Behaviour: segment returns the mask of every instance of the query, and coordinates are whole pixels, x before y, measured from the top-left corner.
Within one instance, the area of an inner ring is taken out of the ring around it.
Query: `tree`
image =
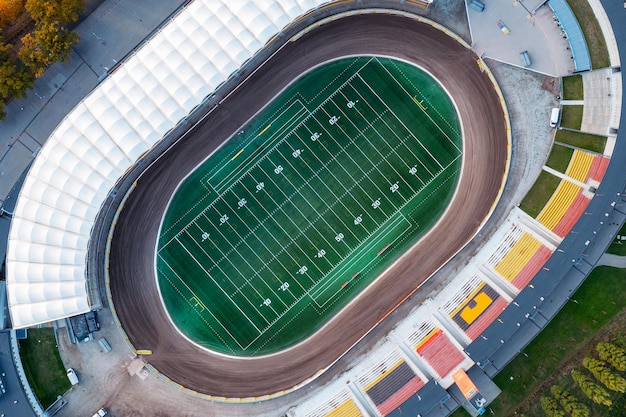
[[[613,373],[605,364],[607,363],[588,357],[583,360],[583,366],[591,372],[597,380],[613,391],[617,391],[622,393],[626,392],[626,379]]]
[[[83,0],[26,0],[25,8],[37,24],[48,22],[54,22],[63,25],[74,22],[78,20],[78,14],[82,9],[84,5]]]
[[[0,0],[0,29],[9,24],[15,21],[19,16],[24,8],[24,0]]]
[[[555,385],[551,387],[551,392],[554,397],[561,405],[564,409],[574,417],[589,417],[589,410],[587,406],[580,402],[573,396],[567,391],[559,386]]]
[[[557,401],[551,397],[541,397],[540,401],[543,409],[547,417],[565,417],[565,413],[559,409]]]
[[[579,386],[585,395],[590,399],[596,403],[611,407],[612,403],[609,392],[604,389],[601,385],[597,384],[588,376],[584,373],[580,371],[576,370],[572,370],[571,374],[573,379]]]
[[[601,359],[607,362],[612,366],[619,371],[626,371],[626,351],[611,343],[598,343],[596,349]]]
[[[20,59],[32,72],[36,77],[40,77],[48,66],[57,61],[67,62],[69,58],[71,47],[78,41],[78,37],[75,32],[66,30],[54,23],[43,23],[33,31],[22,38],[22,47],[18,54]]]

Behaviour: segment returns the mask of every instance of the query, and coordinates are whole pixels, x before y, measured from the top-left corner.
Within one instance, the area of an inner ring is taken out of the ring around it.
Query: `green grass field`
[[[28,330],[28,338],[20,341],[20,354],[26,376],[37,397],[45,409],[56,400],[58,395],[62,395],[71,388],[71,384],[66,374],[66,370],[60,357],[53,328],[33,328]]]
[[[162,224],[156,262],[160,291],[171,317],[182,332],[201,345],[220,352],[236,355],[255,355],[271,353],[301,341],[323,325],[433,225],[445,209],[455,189],[462,160],[462,143],[458,119],[452,102],[439,84],[424,72],[408,64],[387,58],[360,57],[333,61],[301,77],[199,167],[182,183],[170,204]]]

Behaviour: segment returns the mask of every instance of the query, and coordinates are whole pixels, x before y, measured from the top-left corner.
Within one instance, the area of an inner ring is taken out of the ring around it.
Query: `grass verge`
[[[66,375],[66,371],[60,357],[54,334],[53,328],[28,329],[28,339],[20,341],[20,353],[25,373],[30,384],[43,407],[46,408],[52,404],[56,399],[58,395],[64,394],[71,386],[71,385]]]
[[[567,0],[568,3],[580,25],[585,37],[591,60],[593,69],[605,68],[610,66],[609,56],[607,46],[599,24],[592,9],[587,0]]]
[[[574,149],[555,144],[552,148],[550,154],[546,163],[547,166],[556,170],[564,174],[570,162]]]
[[[582,124],[583,110],[583,105],[563,105],[562,108],[562,114],[561,119],[560,126],[571,129],[580,130]]]
[[[549,199],[555,191],[561,179],[545,171],[542,171],[537,180],[521,202],[520,208],[532,217],[536,217],[547,203]]]
[[[583,149],[598,153],[603,153],[607,137],[566,130],[557,130],[555,138],[555,142],[559,142]]]
[[[600,267],[595,269],[571,298],[577,302],[568,302],[548,325],[523,351],[527,356],[519,355],[494,378],[494,382],[502,389],[502,394],[490,405],[496,416],[509,416],[525,414],[529,416],[543,416],[539,403],[540,396],[547,395],[550,385],[559,384],[571,391],[580,401],[588,400],[573,384],[569,375],[571,369],[582,369],[582,358],[593,353],[593,348],[598,341],[609,341],[623,329],[626,318],[626,302],[624,282],[626,278],[626,270],[608,267]],[[609,408],[588,403],[594,416],[613,415]],[[615,400],[624,401],[623,394],[614,394]]]
[[[622,241],[620,240],[614,239],[610,246],[608,248],[606,252],[612,254],[623,256],[626,256],[626,240]],[[622,226],[622,227],[618,234],[619,235],[626,235],[626,224]]]
[[[563,86],[563,100],[583,100],[584,98],[583,84],[582,75],[578,74],[576,75],[568,76],[562,78]]]

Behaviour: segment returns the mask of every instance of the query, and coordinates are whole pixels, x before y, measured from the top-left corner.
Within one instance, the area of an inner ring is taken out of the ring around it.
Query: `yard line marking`
[[[314,302],[320,307],[324,305],[317,302],[317,298],[324,293],[329,286],[346,278],[341,278],[342,274],[351,267],[359,262],[367,253],[384,239],[389,230],[393,230],[397,223],[404,221],[408,222],[410,228],[412,224],[401,212],[388,221],[380,224],[369,237],[356,246],[350,254],[344,258],[340,266],[332,271],[334,277],[331,279],[325,279],[316,285],[309,291],[309,295]],[[369,238],[382,231],[386,233],[379,238],[368,242]],[[357,258],[353,255],[356,250],[359,255]],[[348,258],[350,262],[343,262]]]
[[[267,138],[263,141],[262,145],[255,149],[240,166],[228,173],[224,179],[220,180],[217,184],[213,185],[211,183],[212,179],[223,169],[228,165],[224,164],[209,178],[204,177],[204,181],[212,186],[215,192],[219,195],[223,194],[229,188],[228,184],[232,179],[241,177],[241,173],[247,172],[254,167],[262,155],[269,153],[284,141],[287,136],[282,133],[289,131],[294,124],[298,125],[303,122],[302,116],[307,115],[306,106],[297,99],[292,105],[298,104],[301,106],[292,117],[291,117]],[[263,134],[272,124],[271,122],[262,132]],[[244,148],[244,149],[252,143],[250,141]]]
[[[407,182],[403,180],[402,176],[396,169],[396,168],[389,164],[388,164],[393,170],[400,178],[403,181],[410,187]],[[372,147],[384,160],[384,156],[380,152],[377,147],[372,145]],[[338,127],[344,135],[348,138],[349,138],[349,136],[342,127],[338,125]],[[393,184],[394,182],[395,181],[391,180],[385,176],[385,177],[389,183],[389,184]],[[323,110],[327,115],[331,115],[324,109]],[[407,201],[406,197],[402,196],[405,201]],[[370,140],[365,139],[368,143],[372,143],[368,141]],[[367,159],[371,161],[370,157]],[[365,138],[364,134],[362,136]]]
[[[461,151],[458,147],[446,132],[442,129],[440,125],[433,120],[431,116],[427,113],[426,109],[419,103],[418,103],[420,107],[424,113],[428,118],[434,126],[438,127],[437,128],[459,152]],[[393,76],[385,66],[376,58],[377,63],[383,68],[403,91],[411,98],[411,95],[406,89],[398,80],[395,76]]]
[[[381,190],[376,182],[370,180],[369,182],[375,187],[377,188],[380,193],[380,198],[385,198],[387,202],[392,206],[394,205],[385,193],[385,192]],[[333,155],[323,141],[318,141],[319,145],[324,149],[330,159],[336,158],[339,155]],[[307,145],[305,141],[296,134],[297,137],[302,141],[304,145],[311,153],[321,164],[321,160],[315,151]],[[358,180],[359,184],[362,180],[367,178],[367,174],[356,161],[352,160],[363,174],[363,176]],[[376,165],[372,165],[379,173],[381,176],[383,175],[377,167]],[[381,210],[388,219],[389,215],[385,211],[381,209]],[[309,134],[313,133],[306,125]]]
[[[227,274],[222,269],[219,265],[216,265],[221,272],[227,280],[231,283],[233,287],[238,288],[238,287],[232,280],[231,276]],[[243,294],[244,298],[257,312],[265,321],[268,321],[263,315],[256,307],[255,303],[251,302],[249,298]],[[205,256],[211,259],[206,252],[198,243],[193,237],[192,235],[186,232],[191,239],[194,244],[205,254]],[[228,258],[226,259],[240,276],[244,276],[234,263]],[[194,255],[191,255],[194,259],[201,267],[205,272],[210,273],[195,257]],[[221,252],[221,248],[211,239],[217,249]],[[185,246],[184,248],[187,252],[191,254]],[[228,297],[232,299],[231,295]],[[226,293],[223,289],[221,290]],[[221,234],[219,230],[217,231]],[[238,253],[240,257],[241,255]]]
[[[215,316],[211,310],[206,310],[213,318],[218,325],[222,327],[235,343],[243,350],[244,348],[229,330],[219,319],[217,316]],[[195,293],[188,285],[178,274],[175,269],[171,267],[167,261],[164,258],[160,257],[162,262],[172,271],[178,280],[186,287],[188,291],[195,295]],[[174,286],[181,296],[182,297],[181,293],[177,286],[172,282],[171,282],[169,274],[164,273],[164,271],[161,271],[163,275],[167,278],[171,285]],[[203,321],[212,329],[211,325],[203,319]],[[196,313],[201,317],[200,313]]]
[[[368,127],[373,128],[373,124],[380,119],[387,127],[387,128],[393,132],[395,137],[402,142],[404,142],[409,138],[408,135],[405,139],[401,139],[399,135],[392,129],[382,117],[373,121],[369,122],[363,114],[360,109],[356,108],[356,110],[362,118],[368,122]],[[425,165],[421,157],[415,154],[411,148],[405,145],[407,150],[411,153],[417,162],[427,171],[430,176],[434,175],[430,169]],[[376,111],[368,101],[362,95],[360,91],[353,86],[355,93],[365,102],[367,107],[369,107],[372,112],[376,113]],[[417,146],[423,147],[419,140],[415,142],[419,145]],[[410,131],[406,133],[414,138]],[[380,133],[376,130],[376,132],[380,138]],[[420,177],[420,181],[423,182]]]
[[[197,242],[189,232],[186,232],[191,239],[194,244],[201,250],[208,259],[212,259],[206,252],[202,246]],[[219,265],[216,265],[222,274],[231,284],[235,288],[239,288],[232,280],[231,276],[227,274],[222,269]],[[243,294],[242,294],[247,302],[255,309],[260,316],[265,319],[262,313],[256,309],[255,303],[251,302],[249,298]],[[217,249],[220,250],[217,244],[211,239],[212,242]],[[240,270],[235,267],[235,269],[239,275],[242,275]],[[211,268],[207,271],[204,267],[202,268],[210,274],[213,268]],[[235,265],[228,259],[229,263],[234,267]],[[199,265],[200,263],[195,259],[194,255],[194,259]],[[223,293],[227,292],[222,288]],[[229,295],[232,299],[232,297],[235,294]]]
[[[306,260],[310,262],[310,258],[306,253],[294,240],[303,235],[308,240],[306,233],[299,233],[295,238],[285,231],[280,223],[281,222],[274,222],[285,234],[292,243],[293,247],[300,251]],[[290,196],[286,195],[280,186],[276,185],[276,189],[284,195],[286,200],[291,203],[301,215],[305,222],[310,225],[304,228],[305,231],[313,225],[308,219],[291,200],[291,196],[300,191],[295,187],[296,191]],[[297,225],[289,214],[282,207],[281,210],[287,218],[300,232],[303,229]],[[290,251],[284,251],[294,262],[297,266],[303,266],[302,262],[298,262],[292,255]],[[277,204],[276,200],[272,197],[270,193],[267,193],[267,197],[271,199],[274,204]],[[308,272],[300,275],[305,275],[314,281],[313,277],[310,276]],[[313,263],[318,272],[322,273],[319,267]],[[262,206],[263,210],[267,212],[266,208]]]
[[[422,147],[429,155],[439,166],[441,168],[443,168],[441,164],[439,163],[438,159],[433,156],[429,149],[424,146],[419,139],[412,134],[411,130],[407,128],[403,121],[398,118],[390,109],[392,115],[393,113],[396,119],[407,131],[411,133],[411,137],[412,136],[420,143]],[[372,93],[388,108],[387,104],[383,101],[380,97],[364,79],[359,75],[359,77]]]
[[[346,115],[344,111],[340,106],[333,102],[333,103],[339,110],[352,124],[356,130],[360,132],[358,136],[361,136],[382,156],[381,152],[379,151],[378,147],[373,144],[369,140],[350,118]],[[388,163],[388,166],[392,168],[405,184],[412,190],[411,186],[397,170],[392,164]],[[372,123],[372,127],[387,146],[399,156],[393,147],[391,147],[384,137],[374,128]],[[343,128],[344,127],[339,126],[339,127],[345,135],[347,137],[348,137]],[[382,116],[387,112],[382,112],[380,119],[382,119]],[[391,184],[394,182],[390,182]]]
[[[263,244],[266,248],[272,255],[271,261],[276,260],[290,277],[293,273],[281,262],[278,256],[285,251],[289,245],[284,245],[276,239],[273,233],[270,232],[265,225],[265,221],[260,220],[254,211],[251,210],[250,213],[257,221],[258,225],[257,227],[262,227],[267,233],[281,249],[278,251],[272,251]],[[251,193],[251,198],[260,206],[258,207],[264,208],[263,204],[257,199],[253,193]],[[295,280],[304,292],[306,290],[299,281]],[[253,233],[256,228],[250,232]],[[245,186],[243,187],[247,190]],[[266,214],[268,212],[265,210]]]
[[[326,224],[329,229],[333,229],[327,221],[308,200],[304,196],[301,191],[302,187],[295,187],[289,178],[284,177],[302,198],[306,203],[315,213],[318,217],[313,221],[309,221],[309,227],[313,227],[317,232],[317,230],[314,226],[315,220],[322,220]],[[281,154],[285,160],[285,163],[289,164],[290,168],[301,178],[311,191],[315,194],[321,199],[324,200],[302,175],[297,168],[292,165],[288,159]],[[328,240],[319,232],[320,237],[324,240],[325,244],[335,252],[338,256],[342,256],[337,252],[332,242]],[[308,217],[301,212],[297,206],[296,208],[304,217],[308,219]],[[311,246],[316,247],[310,239],[308,239],[311,244]],[[339,221],[341,219],[338,217]]]
[[[246,298],[248,298],[246,294],[242,291],[245,285],[248,285],[257,293],[261,300],[267,298],[260,293],[256,286],[250,284],[251,279],[246,278],[249,274],[244,275],[238,270],[240,275],[246,283],[244,286],[239,287],[233,294],[240,293]],[[237,254],[248,266],[254,272],[251,277],[258,277],[270,290],[273,294],[273,291],[260,274],[260,271],[253,267],[248,261],[247,257],[237,250]],[[232,225],[230,221],[225,224],[238,236],[238,237],[250,251],[256,255],[256,251],[249,245],[247,239],[243,239],[242,237]],[[229,244],[230,242],[218,227],[218,232]],[[267,268],[267,266],[261,258],[258,258],[264,266],[261,269]],[[270,309],[274,312],[275,315],[278,315],[273,306],[269,305]],[[235,211],[234,215],[237,216],[242,224],[246,224],[239,217]],[[256,310],[263,316],[264,316],[263,312]],[[285,306],[287,305],[283,302]],[[250,301],[251,305],[252,301]]]
[[[436,112],[444,123],[445,123],[456,136],[459,136],[460,134],[455,127],[451,125],[447,119],[440,113],[436,106],[433,106],[425,96],[424,99],[431,107],[430,108]],[[410,83],[414,90],[421,94],[420,89],[416,87],[412,80],[403,72],[393,60],[391,63],[398,71],[403,76],[406,81]]]
[[[222,291],[231,302],[241,313],[258,332],[262,332],[256,325],[246,314],[234,300],[226,293],[215,279],[208,273],[204,267],[182,243],[177,239],[177,241],[183,249],[200,267],[206,274]]]
[[[266,269],[273,275],[277,282],[283,282],[274,272],[269,266],[248,243],[247,239],[243,239],[239,233],[235,229],[229,222],[228,226],[232,228],[235,233],[239,236],[240,240],[244,240],[246,245],[250,250],[264,266],[260,270]],[[260,273],[260,271],[257,271],[250,265],[251,269],[255,270],[255,274],[254,275],[259,277],[259,278],[271,292],[274,296],[278,298],[285,307],[289,307],[287,305],[274,290],[272,285],[268,284],[265,279]],[[235,215],[241,224],[243,224],[250,232],[251,230],[245,221],[241,218],[237,212],[235,212]],[[262,240],[258,239],[256,240],[271,254],[272,252],[265,244]],[[232,189],[230,191],[238,200],[239,198]],[[245,279],[249,282],[252,280]]]

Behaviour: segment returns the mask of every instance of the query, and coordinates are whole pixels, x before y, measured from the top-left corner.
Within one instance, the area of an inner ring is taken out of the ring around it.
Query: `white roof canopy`
[[[86,312],[90,309],[85,278],[86,258],[91,230],[99,210],[116,181],[141,155],[152,147],[174,126],[278,32],[296,18],[329,0],[195,0],[138,50],[68,114],[48,139],[31,167],[19,196],[11,225],[7,255],[7,288],[9,304],[14,328],[22,328]]]

